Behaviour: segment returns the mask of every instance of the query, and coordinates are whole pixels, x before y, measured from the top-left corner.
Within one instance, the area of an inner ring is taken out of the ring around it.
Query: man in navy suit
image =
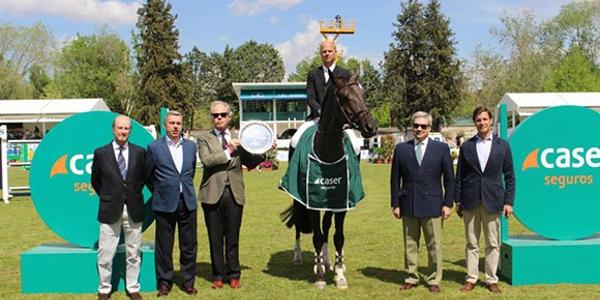
[[[403,220],[403,235],[405,244],[404,255],[405,269],[408,275],[401,289],[406,290],[412,289],[419,283],[418,264],[419,242],[422,230],[425,240],[428,253],[428,275],[426,280],[431,292],[437,294],[440,290],[440,282],[442,278],[442,218],[447,219],[451,213],[454,184],[453,168],[449,147],[445,144],[428,138],[432,123],[432,117],[427,112],[415,112],[411,118],[413,127],[414,139],[397,145],[394,151],[391,174],[391,203],[393,215],[397,218]]]
[[[465,226],[466,244],[466,257],[467,271],[466,282],[460,290],[466,292],[473,290],[479,277],[478,267],[479,263],[479,238],[481,229],[483,229],[485,240],[485,265],[486,283],[489,290],[494,293],[500,293],[496,272],[498,267],[500,251],[499,221],[501,212],[508,218],[512,213],[512,208],[514,201],[515,181],[512,154],[508,143],[492,133],[493,116],[489,109],[482,107],[477,107],[474,111],[472,117],[477,129],[477,135],[462,144],[459,154],[456,177],[455,200],[457,204],[457,214],[463,218]]]
[[[131,121],[127,116],[119,115],[113,121],[112,125],[114,140],[107,144],[95,150],[92,166],[91,183],[99,197],[98,221],[100,222],[100,232],[98,244],[98,271],[99,277],[98,300],[108,300],[113,287],[111,283],[113,259],[117,250],[122,228],[125,236],[126,262],[126,288],[130,298],[134,300],[141,300],[139,278],[141,259],[142,224],[144,219],[144,202],[142,192],[144,184],[144,171],[145,149],[128,142],[131,130]]]
[[[160,138],[148,145],[146,159],[148,185],[153,195],[152,206],[156,215],[155,254],[156,276],[159,287],[158,297],[169,295],[173,282],[173,261],[172,257],[175,227],[178,226],[180,254],[180,265],[184,291],[191,295],[198,293],[194,287],[196,271],[197,241],[197,205],[193,181],[196,165],[196,155],[197,147],[195,143],[182,137],[182,114],[176,111],[169,111],[165,119],[166,137]]]

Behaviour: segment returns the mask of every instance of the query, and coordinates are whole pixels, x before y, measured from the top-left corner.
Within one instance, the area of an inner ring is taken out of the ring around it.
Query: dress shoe
[[[166,296],[168,295],[171,290],[171,286],[166,284],[160,284],[158,294],[157,292],[157,297]]]
[[[488,285],[487,284],[487,288],[490,292],[494,293],[499,294],[501,293],[501,291],[497,283],[493,283]]]
[[[133,293],[129,293],[129,298],[132,300],[141,300],[143,299],[140,293],[139,292],[135,292]]]
[[[441,289],[440,289],[439,285],[430,285],[429,287],[429,291],[432,293],[439,293]]]
[[[475,284],[470,282],[466,282],[460,290],[462,292],[467,292],[471,291],[475,288]]]
[[[192,286],[188,287],[186,287],[184,288],[184,292],[189,295],[196,295],[198,293],[197,289],[196,289]]]
[[[98,300],[108,300],[110,297],[110,295],[105,293],[98,293]]]
[[[409,290],[416,287],[416,285],[414,284],[408,283],[404,283],[401,287],[400,289],[403,290]]]
[[[229,284],[231,288],[236,289],[240,288],[241,286],[240,280],[235,278],[231,279],[230,278]]]
[[[213,289],[219,289],[223,287],[224,285],[224,284],[223,280],[219,279],[215,279],[212,284],[211,287]]]

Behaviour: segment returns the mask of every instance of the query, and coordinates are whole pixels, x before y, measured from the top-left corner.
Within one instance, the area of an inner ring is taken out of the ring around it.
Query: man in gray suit
[[[242,164],[251,169],[265,159],[265,155],[254,155],[247,152],[240,146],[240,142],[228,128],[231,117],[229,105],[221,101],[213,101],[210,109],[214,128],[210,131],[202,134],[198,137],[198,148],[200,159],[204,167],[202,182],[199,192],[199,198],[202,204],[209,239],[213,280],[212,288],[217,289],[223,286],[224,281],[229,280],[229,285],[233,288],[240,288],[239,241],[239,237],[243,208],[245,202],[242,172]],[[223,243],[225,239],[225,258]]]
[[[156,278],[159,285],[158,297],[168,295],[172,287],[173,281],[173,266],[172,257],[175,227],[178,226],[181,274],[183,278],[184,292],[192,296],[198,292],[194,287],[196,272],[197,240],[197,206],[193,182],[196,166],[196,155],[197,147],[195,143],[182,137],[182,128],[183,118],[180,112],[174,111],[169,111],[165,120],[167,136],[160,138],[148,145],[146,159],[146,170],[148,178],[148,186],[153,195],[152,206],[156,216],[156,224],[155,245],[156,251],[155,258]]]

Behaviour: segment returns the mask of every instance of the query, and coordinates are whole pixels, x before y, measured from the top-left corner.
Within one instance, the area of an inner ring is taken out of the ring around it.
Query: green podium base
[[[563,283],[586,284],[596,284],[600,283],[600,247],[600,236],[595,236],[584,240],[566,241],[551,240],[536,236],[525,236],[521,237],[512,237],[501,245],[501,253],[500,272],[501,276],[514,286],[538,284],[556,284]]]
[[[70,244],[44,244],[21,253],[21,284],[23,293],[97,293],[99,281],[97,267],[97,249],[83,248]],[[142,258],[140,275],[139,279],[142,291],[156,291],[154,243],[143,243],[141,253]],[[112,280],[113,290],[125,290],[125,252],[123,246],[119,246],[113,262],[113,275]]]

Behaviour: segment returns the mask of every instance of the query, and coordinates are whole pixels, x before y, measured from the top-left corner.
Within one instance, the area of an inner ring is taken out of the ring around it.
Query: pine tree
[[[400,127],[407,124],[410,114],[424,106],[422,102],[426,95],[425,88],[423,84],[427,64],[426,53],[426,42],[425,23],[421,2],[411,0],[406,3],[401,3],[402,13],[398,15],[394,24],[396,30],[391,34],[395,42],[391,43],[389,51],[385,53],[384,62],[384,87],[387,91],[387,98],[390,104],[391,111],[391,124]]]
[[[178,51],[178,31],[174,25],[176,17],[171,14],[171,5],[164,0],[149,0],[146,4],[138,10],[139,19],[137,23],[140,37],[136,46],[138,69],[140,76],[140,105],[138,113],[139,121],[146,124],[158,124],[160,107],[179,110],[185,115],[190,115],[191,109],[190,98],[192,94],[191,83],[191,67],[180,62],[182,58]]]
[[[383,65],[384,75],[384,88],[387,92],[386,98],[392,110],[391,124],[400,127],[408,125],[410,115],[417,111],[427,111],[434,117],[434,130],[439,130],[439,127],[449,115],[459,102],[462,82],[458,61],[455,57],[453,34],[449,27],[449,21],[441,14],[439,2],[435,0],[431,1],[426,8],[417,0],[411,0],[401,4],[402,11],[394,24],[396,28],[392,35],[394,40],[385,56]]]
[[[450,28],[448,19],[443,16],[440,11],[440,3],[436,0],[432,0],[428,5],[424,16],[426,20],[426,32],[429,40],[428,67],[426,73],[426,81],[428,97],[425,100],[425,104],[422,109],[429,112],[434,119],[433,130],[439,131],[441,126],[449,122],[450,115],[460,102],[462,86],[462,74],[460,70],[459,61],[455,58],[456,52],[454,45],[453,33]]]

